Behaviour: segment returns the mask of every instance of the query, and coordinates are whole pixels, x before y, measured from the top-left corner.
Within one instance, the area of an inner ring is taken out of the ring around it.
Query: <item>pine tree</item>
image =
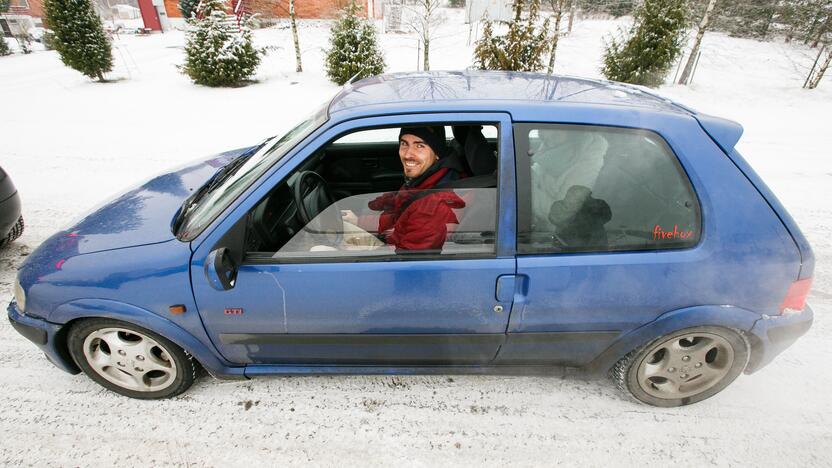
[[[104,32],[101,21],[95,12],[91,0],[45,0],[43,5],[46,21],[54,34],[54,46],[64,64],[78,71],[91,78],[96,78],[100,81],[105,81],[104,74],[110,71],[113,66],[113,60],[111,44]]]
[[[230,21],[223,0],[202,0],[196,13],[188,22],[191,27],[187,34],[185,50],[186,60],[181,70],[197,84],[209,86],[235,86],[250,78],[256,71],[262,51],[253,46],[251,30],[243,23],[237,32],[236,21]]]
[[[526,0],[514,0],[512,8],[514,13],[513,19],[508,22],[498,22],[508,26],[508,32],[504,35],[498,36],[494,35],[492,22],[486,20],[483,30],[483,36],[477,41],[474,53],[475,67],[488,70],[529,71],[536,71],[543,68],[544,55],[549,48],[549,22],[548,18],[538,27],[540,0],[531,0],[528,17],[523,18],[523,12],[526,8]]]
[[[589,14],[605,14],[610,15],[616,18],[632,14],[635,8],[635,0],[583,0],[581,6],[582,12]]]
[[[0,56],[4,56],[9,55],[12,53],[10,48],[6,42],[5,41],[4,37],[0,36]]]
[[[685,0],[644,0],[643,4],[636,10],[633,24],[627,33],[618,38],[610,38],[607,44],[603,59],[602,73],[610,80],[626,82],[654,87],[662,84],[668,71],[681,52],[687,24],[687,8]]]
[[[722,0],[716,12],[715,29],[727,32],[732,36],[741,37],[765,38],[769,33],[772,26],[784,10],[785,4],[781,6],[779,0]]]
[[[383,73],[386,65],[378,43],[374,26],[367,20],[358,16],[360,9],[353,1],[342,11],[342,15],[331,30],[330,47],[326,54],[325,63],[327,75],[335,83],[342,85],[355,76],[359,79]]]
[[[12,52],[10,48],[6,42],[4,37],[0,34],[0,56],[6,56],[11,54]],[[0,14],[7,12],[10,6],[10,0],[0,0]]]
[[[179,0],[179,8],[182,15],[185,19],[190,19],[196,11],[199,4],[199,0]]]

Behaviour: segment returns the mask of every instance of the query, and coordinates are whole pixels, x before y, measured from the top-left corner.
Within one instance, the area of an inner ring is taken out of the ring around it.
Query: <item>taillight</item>
[[[811,288],[812,278],[794,281],[789,288],[783,302],[780,307],[781,314],[787,315],[801,312],[805,306],[807,297]]]

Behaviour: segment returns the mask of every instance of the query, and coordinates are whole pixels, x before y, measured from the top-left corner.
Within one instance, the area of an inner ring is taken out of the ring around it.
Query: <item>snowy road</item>
[[[811,302],[817,318],[810,332],[769,366],[753,376],[742,376],[722,394],[693,406],[676,409],[652,408],[629,401],[605,380],[590,380],[572,375],[536,377],[429,376],[273,377],[233,383],[202,378],[189,392],[173,400],[150,402],[132,400],[107,392],[83,376],[71,376],[55,369],[3,319],[0,333],[0,466],[274,466],[279,464],[436,466],[566,465],[617,466],[644,464],[687,466],[832,466],[832,367],[826,359],[832,351],[832,207],[829,202],[832,179],[832,135],[828,123],[832,100],[832,80],[810,93],[799,89],[809,51],[709,34],[693,88],[666,87],[660,91],[698,109],[740,121],[747,128],[739,148],[792,213],[812,243],[818,260]],[[117,75],[128,79],[105,85],[90,83],[61,66],[53,51],[0,59],[0,164],[14,178],[23,199],[27,229],[22,239],[0,253],[0,305],[9,303],[15,268],[47,236],[105,198],[169,168],[198,157],[254,142],[285,129],[336,89],[317,72],[294,74],[287,31],[258,31],[258,42],[285,46],[264,61],[257,85],[227,91],[193,87],[172,66],[181,61],[181,34],[121,39]],[[585,21],[561,42],[561,73],[597,76],[601,34],[616,27],[611,21]],[[469,63],[464,33],[438,41],[434,69],[462,68]],[[305,23],[301,29],[306,70],[318,70],[327,30],[320,23]],[[411,65],[411,36],[393,35],[382,37],[387,52],[391,70],[407,70]]]

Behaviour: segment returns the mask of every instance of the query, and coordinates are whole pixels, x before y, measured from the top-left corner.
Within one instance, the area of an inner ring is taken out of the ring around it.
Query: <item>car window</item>
[[[497,215],[497,180],[496,125],[467,125],[454,136],[452,126],[433,124],[446,129],[447,153],[437,162],[436,185],[403,188],[406,180],[399,152],[399,127],[360,129],[338,137],[317,149],[252,210],[249,217],[248,257],[281,261],[311,258],[399,257],[406,258],[415,254],[448,255],[493,255],[495,251]],[[468,145],[461,144],[456,138],[469,139]],[[485,138],[486,133],[494,135],[492,140]]]
[[[302,140],[326,122],[327,116],[326,105],[278,139],[273,139],[245,161],[243,165],[232,174],[221,184],[214,188],[203,197],[199,202],[189,209],[183,223],[178,232],[178,239],[185,241],[189,241],[193,239],[245,190],[277,161]]]
[[[660,136],[650,131],[591,126],[540,124],[518,124],[515,131],[518,160],[518,177],[527,183],[520,183],[519,248],[520,253],[545,252],[592,252],[686,248],[695,245],[700,237],[700,208],[691,184],[673,152]]]
[[[399,234],[392,224],[383,219],[392,215],[397,203],[401,203],[396,192],[371,193],[347,197],[329,206],[303,227],[273,254],[273,258],[294,258],[373,257],[416,254],[489,254],[494,252],[496,213],[496,189],[482,189],[429,190],[409,192],[400,215],[412,219],[406,241],[398,243],[393,239]]]

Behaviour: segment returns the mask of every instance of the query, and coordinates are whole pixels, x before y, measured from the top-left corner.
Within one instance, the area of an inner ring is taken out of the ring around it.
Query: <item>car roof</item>
[[[382,105],[389,111],[391,107],[412,108],[415,102],[420,107],[470,105],[478,107],[499,103],[500,108],[508,110],[515,109],[531,104],[554,103],[585,104],[632,107],[661,112],[668,112],[692,115],[693,111],[670,100],[652,93],[643,88],[615,82],[549,74],[496,71],[467,70],[461,71],[400,73],[378,75],[345,86],[331,101],[329,107],[329,114],[345,111],[354,111]]]

